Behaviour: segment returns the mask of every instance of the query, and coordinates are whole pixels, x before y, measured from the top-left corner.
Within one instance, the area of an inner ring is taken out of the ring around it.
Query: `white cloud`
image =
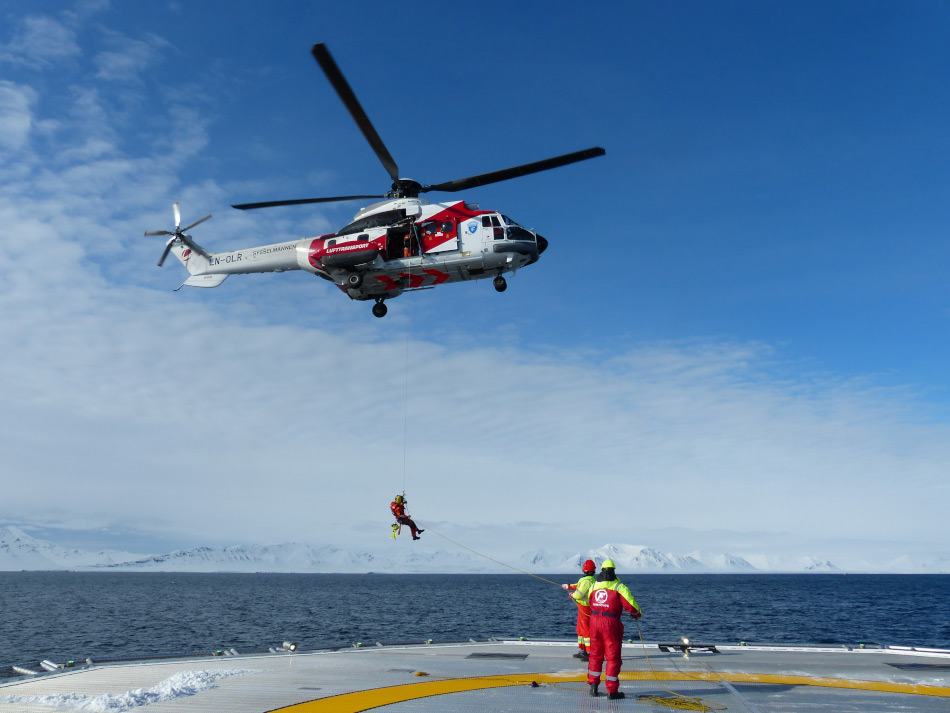
[[[161,50],[169,47],[169,43],[163,39],[154,35],[149,35],[144,39],[136,39],[123,36],[116,33],[108,33],[113,49],[98,53],[94,60],[97,67],[97,77],[108,81],[121,82],[140,82],[140,75],[145,69],[154,63]]]
[[[22,161],[0,167],[0,335],[5,346],[0,357],[0,445],[7,474],[0,520],[52,525],[72,523],[181,536],[196,544],[286,540],[372,542],[388,537],[388,501],[406,485],[413,514],[459,541],[518,554],[539,545],[578,551],[610,541],[669,546],[642,536],[680,528],[678,550],[713,549],[713,536],[732,543],[726,551],[756,553],[763,537],[848,546],[894,540],[947,549],[942,507],[950,500],[945,474],[950,448],[946,424],[926,422],[924,408],[911,391],[876,389],[873,381],[814,374],[784,361],[779,347],[720,339],[630,345],[610,355],[568,347],[496,347],[465,333],[465,313],[442,314],[438,292],[402,299],[391,316],[367,326],[365,306],[349,304],[329,285],[297,275],[234,277],[218,290],[172,293],[177,265],[155,270],[162,240],[142,240],[142,230],[169,227],[171,201],[182,200],[186,221],[228,201],[222,182],[185,170],[208,149],[208,115],[179,103],[153,108],[127,144],[112,107],[118,84],[146,72],[156,50],[128,41],[124,58],[69,95],[62,116],[35,116],[36,91],[0,81],[0,127],[0,147],[26,151]],[[248,235],[250,245],[295,234],[287,218],[226,213],[201,226],[200,243],[233,245],[232,235]],[[29,147],[30,125],[45,126],[40,146]],[[31,56],[23,39],[19,56],[51,57],[36,44]],[[440,337],[421,327],[424,310]],[[406,402],[407,328],[410,377]]]
[[[17,28],[16,33],[11,41],[5,44],[0,44],[0,62],[6,62],[38,68],[43,68],[78,55],[80,51],[74,31],[54,18],[46,16],[31,16],[23,19]]]
[[[0,149],[5,149],[9,151],[16,151],[24,148],[27,144],[33,123],[32,108],[36,100],[36,93],[28,87],[18,85],[5,80],[0,80]]]

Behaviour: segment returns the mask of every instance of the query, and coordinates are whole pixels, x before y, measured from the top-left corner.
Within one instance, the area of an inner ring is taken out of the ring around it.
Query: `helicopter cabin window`
[[[494,215],[482,217],[482,223],[483,227],[493,227],[493,237],[496,241],[504,238],[504,230],[498,216]]]
[[[419,233],[421,237],[424,252],[438,252],[457,249],[458,245],[457,228],[455,221],[449,220],[429,220],[419,224]]]
[[[325,247],[328,248],[332,247],[337,244],[337,240],[333,239],[326,242]]]
[[[407,212],[403,209],[379,212],[357,220],[349,224],[336,233],[337,237],[353,233],[358,233],[362,231],[377,227],[383,227],[395,224],[405,219]]]

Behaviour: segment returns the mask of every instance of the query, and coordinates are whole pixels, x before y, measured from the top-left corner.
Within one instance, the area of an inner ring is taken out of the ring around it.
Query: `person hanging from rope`
[[[640,619],[641,613],[640,608],[628,587],[616,578],[614,561],[608,559],[603,562],[600,575],[589,591],[588,598],[591,611],[588,680],[591,696],[597,697],[602,667],[606,659],[605,682],[609,700],[624,699],[624,693],[619,691],[619,675],[621,667],[621,652],[624,629],[620,617],[624,610],[629,612],[634,619]]]
[[[418,535],[425,530],[418,528],[414,521],[407,515],[405,507],[407,502],[403,494],[395,496],[394,500],[391,504],[391,510],[399,526],[406,525],[410,527],[413,540],[421,539]],[[394,530],[398,529],[394,524]]]
[[[570,595],[576,604],[578,609],[576,629],[577,631],[579,652],[575,653],[574,657],[585,661],[589,659],[590,641],[589,625],[591,614],[588,598],[589,591],[595,582],[596,565],[593,561],[588,559],[582,564],[582,571],[583,575],[576,584],[562,584],[562,589],[569,591]]]

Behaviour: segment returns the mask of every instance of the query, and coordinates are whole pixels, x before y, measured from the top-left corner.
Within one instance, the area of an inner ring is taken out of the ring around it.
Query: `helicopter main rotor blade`
[[[333,87],[394,182],[398,180],[399,176],[398,166],[394,160],[373,126],[341,71],[323,43],[313,45],[312,54],[324,72]]]
[[[375,199],[388,197],[385,195],[356,195],[354,196],[347,196],[283,200],[249,203],[232,205],[233,208],[244,210],[282,206],[345,201],[352,200]]]
[[[595,147],[584,150],[510,168],[423,187],[419,192],[439,191],[454,192],[499,182],[571,164],[577,162],[605,155],[605,150],[599,147]]]

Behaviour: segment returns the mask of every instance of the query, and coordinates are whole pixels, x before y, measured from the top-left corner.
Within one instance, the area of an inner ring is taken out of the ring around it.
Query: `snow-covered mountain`
[[[334,545],[314,546],[298,543],[286,543],[275,545],[257,545],[216,548],[204,547],[175,551],[169,554],[141,557],[122,562],[96,565],[92,568],[131,571],[323,573],[407,573],[496,572],[505,570],[466,553],[439,551],[434,552],[393,548],[374,550],[346,550]]]
[[[698,551],[683,556],[672,553],[665,553],[649,547],[623,544],[609,544],[575,555],[562,562],[557,572],[566,568],[577,572],[585,559],[592,559],[598,563],[608,558],[614,561],[619,571],[632,572],[706,573],[717,572],[754,572],[758,569],[744,559],[735,555],[706,553]]]
[[[35,570],[226,572],[366,573],[509,573],[516,570],[538,573],[578,574],[585,559],[593,559],[598,565],[606,559],[613,559],[620,573],[733,573],[774,572],[838,572],[843,571],[829,560],[810,557],[774,557],[766,555],[749,555],[742,557],[730,554],[695,551],[685,555],[664,552],[645,546],[622,544],[609,544],[582,552],[536,550],[512,559],[510,568],[469,552],[454,549],[432,551],[416,545],[405,547],[403,541],[374,549],[346,549],[330,544],[320,546],[298,543],[220,547],[200,547],[156,555],[145,555],[111,550],[89,551],[65,547],[31,537],[17,527],[0,527],[0,571]],[[884,572],[950,572],[950,558],[927,562],[900,558],[875,571]]]
[[[0,571],[31,570],[53,570],[76,569],[97,565],[123,562],[135,557],[133,553],[109,550],[91,551],[63,547],[50,542],[31,537],[17,527],[0,527]]]
[[[699,551],[694,551],[687,556],[699,562],[710,572],[754,572],[758,569],[744,558],[735,555],[725,554],[710,553]]]

